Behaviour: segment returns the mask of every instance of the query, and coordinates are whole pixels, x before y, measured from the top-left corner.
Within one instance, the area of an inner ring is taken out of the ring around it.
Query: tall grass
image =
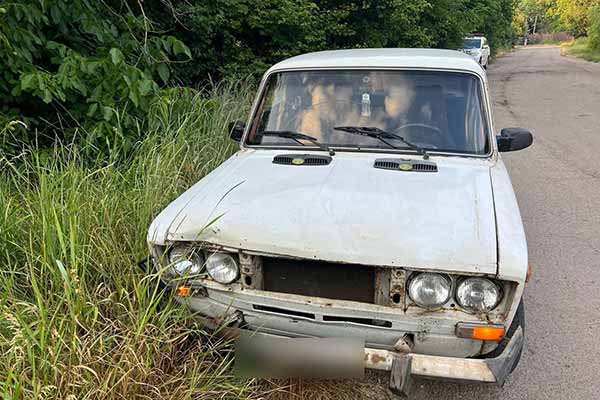
[[[204,332],[188,311],[175,305],[157,290],[157,276],[144,276],[135,263],[147,255],[145,236],[151,220],[169,202],[235,151],[235,147],[226,137],[226,126],[229,121],[246,115],[250,100],[249,86],[241,84],[226,84],[198,92],[177,88],[165,93],[153,104],[145,137],[125,160],[107,162],[105,158],[90,159],[90,149],[73,144],[42,150],[33,149],[13,158],[0,158],[0,390],[0,397],[9,399],[30,398],[82,399],[133,398],[201,399],[206,398],[247,398],[259,395],[254,383],[237,380],[230,375],[228,348],[220,339]]]

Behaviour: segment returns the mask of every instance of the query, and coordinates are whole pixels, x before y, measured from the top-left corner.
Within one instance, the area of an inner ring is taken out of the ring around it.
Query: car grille
[[[298,260],[263,257],[263,290],[282,293],[294,294],[340,300],[347,300],[374,304],[375,268],[357,265],[332,263],[309,260]]]
[[[286,165],[303,166],[322,166],[327,165],[331,162],[332,158],[328,156],[312,155],[302,155],[287,154],[285,155],[278,155],[273,158],[273,163],[276,164]]]
[[[436,163],[430,162],[416,162],[411,160],[391,159],[377,159],[374,164],[375,168],[391,170],[395,170],[407,172],[436,172],[438,171]]]

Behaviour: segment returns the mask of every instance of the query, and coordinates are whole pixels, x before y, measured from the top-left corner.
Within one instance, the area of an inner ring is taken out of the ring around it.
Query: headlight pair
[[[182,277],[196,275],[202,272],[205,266],[207,272],[211,278],[220,283],[224,284],[228,284],[236,280],[239,275],[239,267],[237,262],[234,257],[226,253],[212,253],[205,258],[204,254],[200,250],[184,246],[178,246],[171,249],[168,256],[169,266],[168,273],[173,276]]]
[[[421,307],[429,309],[435,309],[441,307],[451,299],[453,293],[452,282],[449,276],[443,274],[433,273],[420,273],[410,279],[408,286],[408,294],[412,301]],[[466,310],[474,312],[486,312],[496,308],[502,297],[502,290],[497,284],[487,278],[475,277],[469,277],[458,282],[455,295],[457,303]]]

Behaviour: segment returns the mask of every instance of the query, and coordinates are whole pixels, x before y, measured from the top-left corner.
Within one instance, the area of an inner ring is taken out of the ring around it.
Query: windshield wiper
[[[360,126],[339,126],[332,128],[335,130],[369,137],[377,139],[395,149],[401,149],[386,140],[387,139],[392,139],[399,140],[406,144],[407,146],[421,154],[426,161],[429,157],[429,155],[425,149],[410,142],[400,135],[388,132],[376,127]]]
[[[301,140],[309,141],[322,150],[329,152],[329,155],[333,156],[336,153],[330,147],[325,144],[320,143],[317,139],[311,136],[298,132],[286,130],[266,130],[258,132],[258,135],[265,136],[269,136],[280,137],[290,139],[296,142],[301,145],[305,145],[305,143],[302,143]]]

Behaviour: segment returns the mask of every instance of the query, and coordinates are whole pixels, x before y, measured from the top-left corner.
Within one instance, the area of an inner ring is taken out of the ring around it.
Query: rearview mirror
[[[242,138],[245,128],[245,122],[238,120],[236,121],[230,122],[228,127],[229,129],[229,135],[231,139],[237,142],[240,142]]]
[[[533,141],[533,137],[530,131],[522,128],[503,128],[501,132],[500,136],[496,136],[497,140],[498,148],[499,152],[504,152],[515,151],[523,149],[529,147]]]

